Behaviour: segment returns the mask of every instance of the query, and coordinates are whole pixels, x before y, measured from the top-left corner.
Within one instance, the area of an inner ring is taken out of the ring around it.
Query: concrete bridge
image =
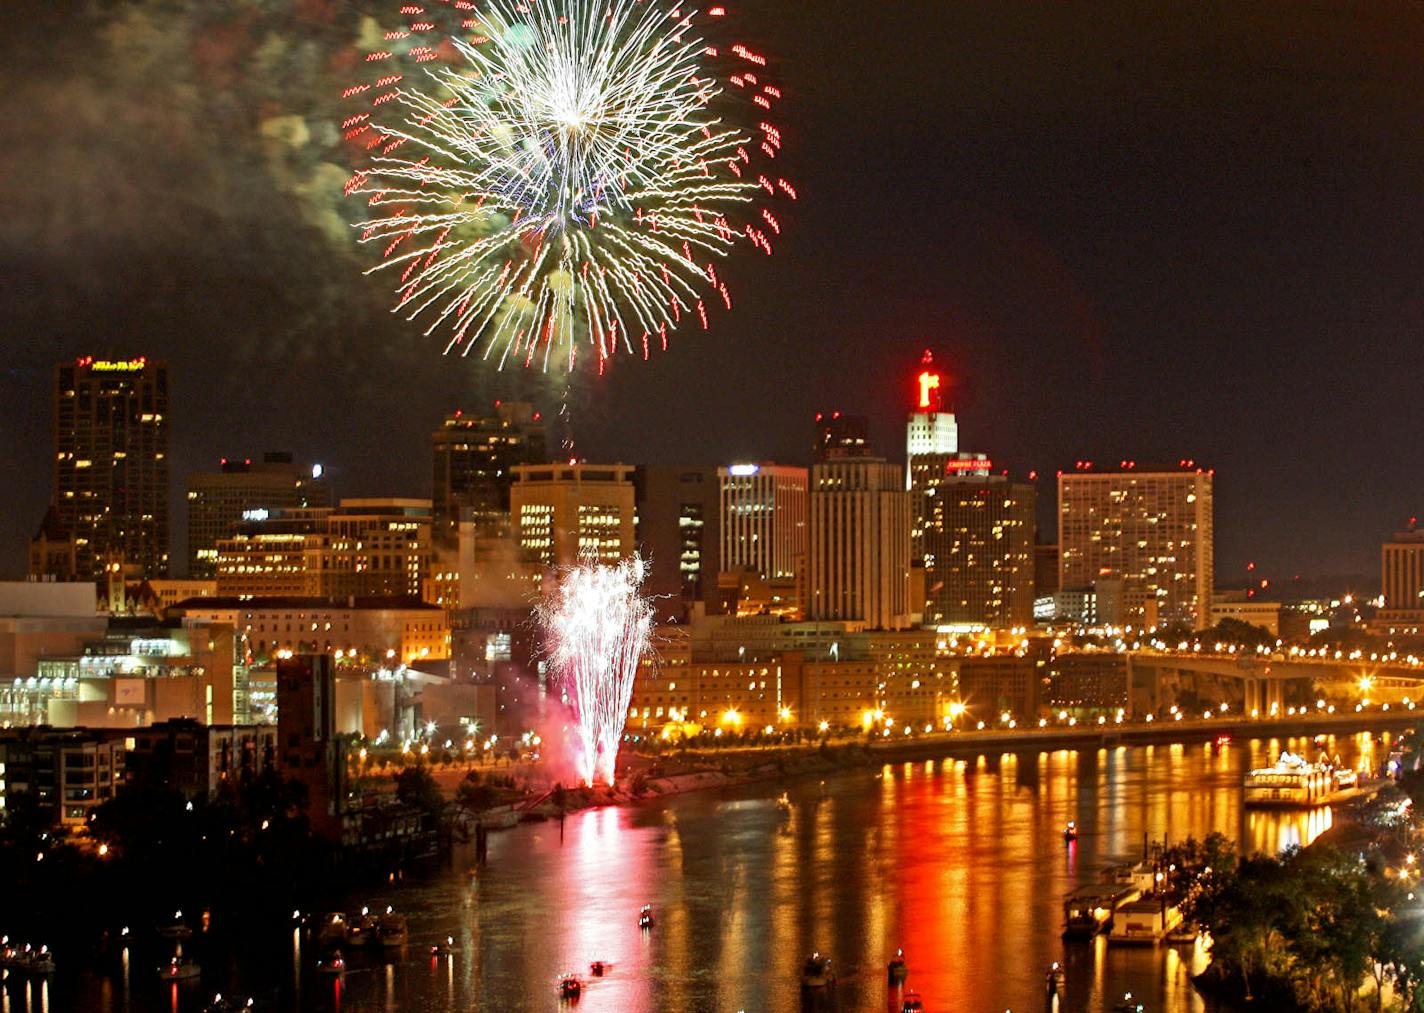
[[[1219,681],[1240,681],[1244,714],[1269,714],[1273,709],[1284,710],[1284,684],[1305,681],[1335,696],[1343,692],[1362,700],[1398,703],[1407,699],[1424,700],[1424,664],[1414,656],[1368,654],[1357,652],[1341,656],[1277,652],[1269,654],[1247,651],[1231,653],[1140,650],[1125,652],[1129,687],[1150,689],[1152,709],[1160,709],[1163,683],[1184,683],[1183,676],[1209,676]]]

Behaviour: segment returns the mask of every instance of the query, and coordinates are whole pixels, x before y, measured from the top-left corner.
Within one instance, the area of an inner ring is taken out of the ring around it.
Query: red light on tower
[[[938,392],[941,385],[941,379],[939,374],[923,370],[918,376],[919,394],[919,408],[928,411],[938,411],[940,399]]]
[[[943,387],[941,373],[933,368],[932,353],[927,349],[921,359],[922,371],[916,376],[917,390],[917,407],[920,412],[940,412],[942,405],[942,391]]]

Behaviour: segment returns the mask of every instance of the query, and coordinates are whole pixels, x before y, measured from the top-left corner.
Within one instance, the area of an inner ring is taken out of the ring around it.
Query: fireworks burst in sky
[[[366,195],[371,217],[360,224],[362,239],[383,251],[377,270],[397,278],[397,311],[426,322],[425,334],[449,330],[445,352],[478,353],[498,363],[573,370],[584,347],[603,371],[611,355],[647,356],[684,322],[706,328],[713,308],[731,308],[731,296],[716,264],[741,245],[769,254],[782,227],[772,206],[796,192],[772,167],[781,147],[781,133],[768,119],[782,92],[766,79],[766,58],[742,44],[721,45],[707,39],[727,16],[721,4],[702,10],[663,0],[427,0],[400,6],[404,27],[387,33],[365,60],[380,76],[346,91],[365,106],[342,123],[348,140],[369,152],[369,161],[348,181],[347,192]]]
[[[616,757],[623,732],[639,661],[648,643],[654,613],[649,599],[638,592],[645,572],[642,560],[635,558],[610,565],[587,560],[565,571],[557,588],[538,610],[554,669],[576,720],[575,762],[581,782],[614,784]]]

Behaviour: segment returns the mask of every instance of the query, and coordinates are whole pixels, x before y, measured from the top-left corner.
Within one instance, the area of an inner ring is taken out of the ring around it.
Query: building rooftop
[[[416,596],[370,596],[338,597],[302,596],[209,596],[183,599],[171,608],[181,611],[210,611],[272,609],[346,609],[369,610],[424,610],[442,613],[442,607],[425,602]]]

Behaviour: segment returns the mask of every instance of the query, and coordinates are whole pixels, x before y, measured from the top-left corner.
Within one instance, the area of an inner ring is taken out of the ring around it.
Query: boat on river
[[[1138,944],[1157,945],[1182,923],[1183,917],[1179,905],[1161,896],[1150,895],[1121,907],[1116,914],[1108,934],[1108,943],[1113,944]]]
[[[1288,751],[1281,754],[1276,764],[1270,767],[1250,770],[1244,777],[1244,805],[1256,807],[1313,807],[1345,800],[1359,793],[1358,776],[1355,771],[1324,762],[1310,762],[1305,758]]]
[[[387,948],[397,948],[405,945],[408,937],[407,923],[404,916],[394,912],[388,907],[386,912],[378,919],[376,929],[376,938],[380,945]]]
[[[815,952],[804,963],[801,975],[801,989],[809,991],[817,991],[833,987],[836,980],[830,958]]]
[[[1107,882],[1082,887],[1072,892],[1064,901],[1064,920],[1063,939],[1089,939],[1111,927],[1116,912],[1125,905],[1138,901],[1144,893],[1136,885]]]

